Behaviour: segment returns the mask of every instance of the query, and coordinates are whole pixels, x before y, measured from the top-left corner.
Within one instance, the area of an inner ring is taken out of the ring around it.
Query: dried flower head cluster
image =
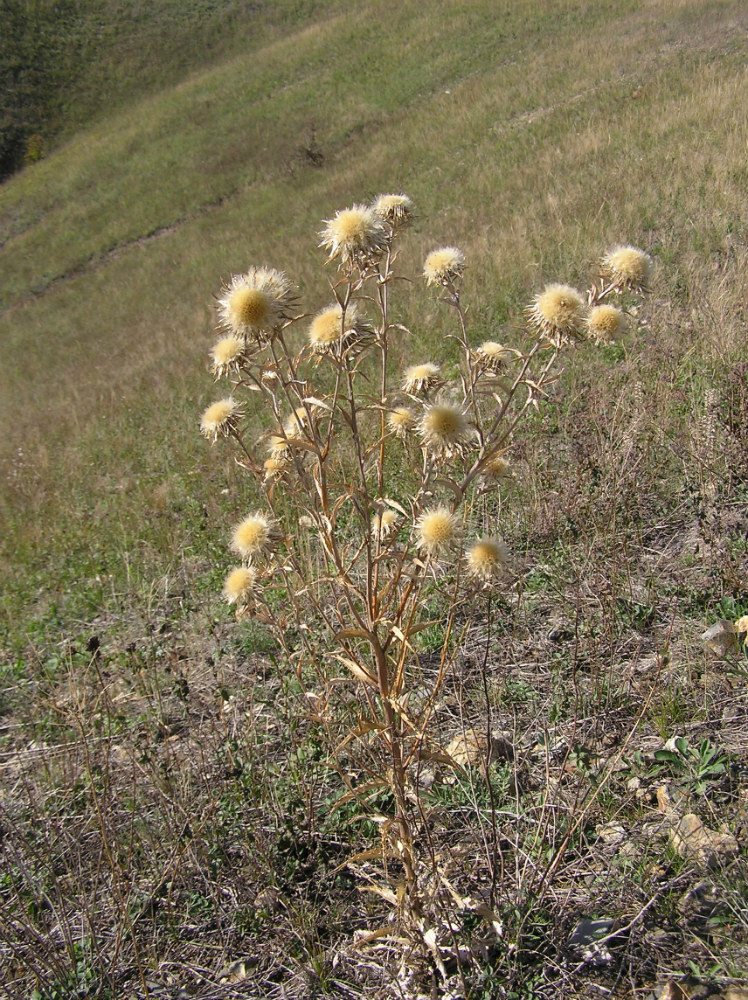
[[[520,352],[504,346],[497,341],[483,341],[478,348],[471,350],[471,360],[478,370],[482,372],[497,373],[503,371],[510,362],[521,356]]]
[[[257,572],[252,566],[239,566],[231,570],[224,581],[223,594],[229,604],[235,604],[240,608],[246,606],[251,602],[255,585],[257,581]]]
[[[409,197],[403,194],[379,195],[373,205],[373,209],[376,215],[386,222],[395,227],[400,226],[412,219],[413,215],[412,203]]]
[[[296,298],[294,288],[284,273],[275,269],[263,267],[250,267],[246,273],[233,276],[223,288],[218,300],[219,323],[225,332],[244,339],[253,338],[260,342],[269,338],[291,315]]]
[[[415,524],[417,543],[418,547],[428,556],[435,558],[446,555],[460,543],[462,532],[462,526],[455,513],[443,505],[428,509],[421,514]]]
[[[452,457],[462,451],[474,434],[461,407],[446,404],[426,406],[417,427],[417,431],[424,448],[432,457],[438,460]]]
[[[581,335],[585,324],[585,303],[578,291],[569,285],[561,284],[549,284],[541,293],[536,296],[528,310],[528,318],[537,331],[550,340],[554,345],[558,346]]]
[[[476,581],[485,586],[494,582],[506,572],[509,559],[509,551],[502,539],[496,537],[484,536],[468,549],[465,556],[469,575]]]
[[[382,217],[370,206],[356,204],[351,208],[340,211],[332,219],[326,220],[324,228],[320,233],[320,246],[328,251],[330,260],[339,258],[342,266],[349,268],[355,265],[367,266],[375,262],[385,251],[388,241],[388,230]]]
[[[423,272],[428,284],[446,286],[461,279],[465,270],[466,260],[464,253],[459,248],[448,246],[431,251],[425,260]]]
[[[604,256],[601,265],[602,274],[612,283],[614,287],[621,290],[626,289],[637,292],[644,292],[648,289],[651,278],[653,267],[652,259],[644,251],[632,246],[618,246]]]
[[[413,431],[417,423],[416,415],[411,408],[404,406],[398,406],[391,411],[388,415],[387,420],[388,425],[392,433],[401,440],[405,440]]]
[[[415,395],[428,393],[444,385],[444,380],[440,377],[440,367],[431,361],[421,364],[415,365],[406,369],[403,376],[402,389],[407,393]]]
[[[625,331],[626,322],[624,313],[616,306],[609,304],[602,304],[591,309],[587,318],[587,327],[589,335],[596,343],[603,344],[617,340]]]
[[[453,319],[448,347],[434,345],[435,358],[399,369],[397,362],[408,348],[408,329],[390,313],[398,290],[409,287],[395,270],[404,226],[413,216],[413,205],[405,194],[387,194],[336,213],[325,222],[318,241],[338,268],[337,278],[328,282],[335,300],[301,323],[292,284],[282,271],[254,266],[225,284],[218,299],[219,338],[210,351],[212,373],[231,382],[231,392],[204,410],[199,427],[213,444],[228,437],[240,452],[236,463],[256,479],[254,508],[230,531],[229,548],[240,564],[228,570],[222,594],[240,617],[249,614],[266,625],[300,683],[337,691],[344,672],[360,699],[355,713],[367,718],[366,740],[356,739],[364,768],[391,790],[394,813],[382,836],[384,856],[398,858],[406,891],[400,914],[419,897],[417,853],[408,798],[416,784],[409,770],[419,755],[452,652],[448,633],[441,651],[442,671],[422,710],[408,700],[410,683],[424,675],[418,660],[422,631],[433,624],[433,608],[447,609],[447,617],[481,615],[497,587],[512,585],[509,556],[500,521],[505,492],[512,478],[508,459],[525,415],[551,392],[558,375],[557,357],[570,344],[614,341],[626,331],[626,315],[614,301],[619,292],[640,292],[650,280],[651,260],[641,251],[621,245],[606,255],[601,266],[608,283],[594,282],[584,295],[568,284],[548,284],[530,303],[518,346],[511,346],[510,324],[500,341],[479,333],[462,301],[466,255],[454,245],[443,246],[427,255],[422,276]]]
[[[270,552],[279,538],[278,526],[274,519],[261,513],[256,513],[245,518],[235,527],[231,540],[231,549],[244,560],[251,562],[258,559]]]
[[[342,351],[355,344],[361,345],[364,338],[370,334],[370,328],[360,316],[357,304],[353,301],[345,309],[338,303],[325,307],[314,316],[308,329],[308,342],[313,353],[320,355]]]
[[[200,423],[200,429],[202,434],[214,443],[220,438],[227,437],[238,430],[238,421],[242,414],[242,406],[230,396],[212,404],[203,412]]]

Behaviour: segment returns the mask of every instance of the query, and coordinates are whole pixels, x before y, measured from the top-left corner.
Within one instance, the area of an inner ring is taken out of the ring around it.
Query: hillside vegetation
[[[284,3],[36,5],[53,35],[60,17],[75,39],[44,66],[43,99],[16,136],[49,128],[50,151],[0,185],[0,486],[3,666],[0,675],[0,811],[5,866],[0,885],[0,959],[10,969],[7,996],[226,996],[389,995],[398,947],[357,951],[350,938],[383,918],[343,865],[348,856],[369,847],[361,817],[332,806],[340,792],[328,742],[337,729],[310,718],[305,689],[255,622],[235,623],[220,600],[229,527],[256,501],[228,449],[209,448],[197,430],[201,411],[220,393],[207,369],[221,281],[256,264],[282,268],[300,288],[302,312],[315,312],[330,295],[317,233],[337,210],[384,192],[407,192],[417,216],[402,242],[399,266],[413,280],[396,300],[413,338],[392,361],[451,358],[445,314],[419,281],[425,254],[439,244],[458,245],[468,258],[464,288],[471,339],[522,340],[524,308],[548,281],[583,285],[603,253],[619,242],[640,245],[655,261],[653,288],[625,339],[604,348],[585,343],[565,356],[563,374],[513,443],[513,482],[502,497],[502,531],[518,562],[481,673],[481,630],[471,634],[434,734],[440,743],[491,716],[515,748],[488,796],[477,773],[437,787],[428,803],[436,845],[460,844],[453,882],[461,897],[478,896],[489,818],[509,810],[498,900],[502,936],[450,973],[455,996],[645,996],[666,984],[738,998],[748,972],[745,852],[748,748],[745,653],[733,636],[717,654],[698,640],[708,625],[748,614],[748,388],[745,68],[741,5],[731,0],[602,0],[598,3],[379,0]],[[717,856],[708,873],[668,836],[673,808],[735,838],[737,852]],[[585,961],[568,943],[581,918],[610,918],[609,958]],[[460,943],[479,935],[481,918],[471,911],[454,932]],[[402,996],[429,992],[427,960],[420,976],[399,984]],[[534,819],[531,849],[511,838]],[[708,883],[712,908],[688,894]],[[422,637],[426,684],[432,636]],[[528,896],[529,857],[539,874]],[[41,66],[36,49],[21,64]]]

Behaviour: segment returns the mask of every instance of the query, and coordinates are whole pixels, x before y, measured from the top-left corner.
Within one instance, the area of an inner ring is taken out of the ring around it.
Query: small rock
[[[720,901],[719,892],[715,885],[707,880],[698,883],[685,893],[678,902],[677,907],[678,912],[685,918],[691,920],[695,919],[706,920],[711,917],[719,905]]]
[[[627,838],[627,833],[624,827],[620,823],[610,822],[610,823],[598,825],[595,829],[597,836],[605,845],[616,845],[621,843]]]
[[[485,766],[489,748],[485,730],[468,729],[454,738],[447,746],[446,751],[458,767],[470,767]],[[505,735],[498,733],[492,733],[490,747],[490,761],[512,760],[514,756],[513,746]]]
[[[701,640],[709,651],[721,658],[729,654],[738,652],[738,642],[734,623],[726,620],[720,620],[704,632],[701,636]]]
[[[606,936],[610,931],[614,923],[613,919],[607,918],[597,919],[583,918],[579,920],[571,935],[568,942],[571,947],[580,947],[588,945]]]
[[[691,813],[683,816],[675,825],[671,831],[671,837],[674,848],[680,857],[691,859],[708,868],[713,868],[736,856],[739,850],[737,840],[730,833],[719,833],[707,828],[697,816]]]

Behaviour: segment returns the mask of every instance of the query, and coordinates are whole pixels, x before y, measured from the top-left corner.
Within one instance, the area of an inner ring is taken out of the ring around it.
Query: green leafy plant
[[[655,764],[649,772],[653,775],[669,773],[675,780],[689,786],[696,795],[704,795],[713,783],[720,780],[726,773],[729,767],[729,759],[726,753],[707,739],[702,740],[698,747],[693,745],[684,737],[678,737],[673,742],[674,749],[661,749],[654,752]]]

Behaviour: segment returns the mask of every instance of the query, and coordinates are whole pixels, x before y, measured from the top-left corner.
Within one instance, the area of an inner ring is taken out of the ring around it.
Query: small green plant
[[[331,757],[347,789],[340,804],[354,800],[376,815],[380,836],[377,846],[356,855],[351,863],[381,859],[383,879],[369,889],[396,906],[403,927],[441,968],[436,928],[440,903],[433,897],[433,860],[416,839],[418,769],[421,758],[440,753],[434,722],[437,702],[461,642],[473,621],[492,622],[491,604],[503,582],[511,578],[511,559],[497,520],[498,496],[509,470],[507,456],[523,421],[559,377],[557,358],[571,343],[613,341],[625,331],[626,315],[610,298],[643,291],[650,276],[651,259],[635,247],[618,247],[602,259],[599,275],[584,294],[565,284],[548,284],[528,306],[519,347],[472,337],[462,291],[467,260],[459,248],[447,245],[428,254],[422,275],[455,320],[446,340],[455,346],[458,362],[449,368],[429,357],[401,368],[410,332],[392,312],[396,293],[406,288],[398,268],[399,240],[413,212],[405,195],[387,195],[337,213],[320,232],[320,243],[339,270],[330,283],[332,302],[309,319],[298,311],[296,292],[286,274],[268,267],[252,267],[225,283],[217,301],[221,336],[211,351],[213,373],[231,381],[231,393],[204,410],[200,431],[213,443],[228,439],[239,449],[238,463],[256,484],[255,505],[234,528],[229,545],[240,561],[225,579],[224,596],[241,618],[264,624],[277,643],[283,669],[292,670],[331,735]],[[341,686],[348,691],[342,718],[356,718],[334,738],[331,717]],[[385,791],[393,804],[388,816],[371,807]],[[261,430],[251,429],[250,418],[260,419]]]
[[[661,749],[654,752],[655,763],[650,772],[653,776],[668,773],[674,780],[688,786],[696,795],[704,795],[714,783],[720,780],[729,769],[729,759],[726,753],[706,738],[696,747],[683,737],[678,737],[673,742],[674,749]]]

